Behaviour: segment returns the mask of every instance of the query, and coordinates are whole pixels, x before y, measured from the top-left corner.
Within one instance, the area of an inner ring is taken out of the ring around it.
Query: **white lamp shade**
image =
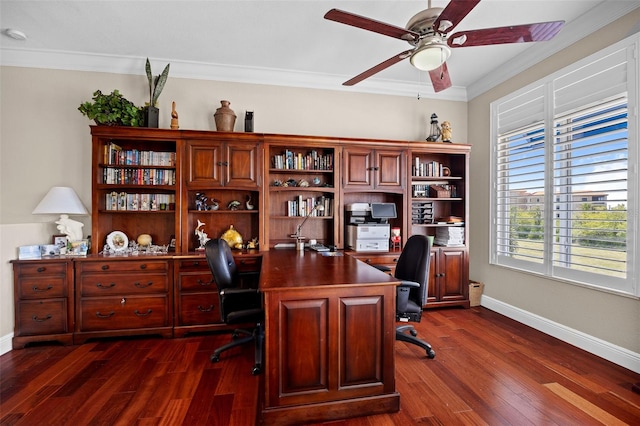
[[[411,57],[410,61],[415,68],[424,71],[429,71],[439,67],[449,58],[451,51],[449,47],[445,44],[441,44],[427,44],[419,48]]]
[[[74,190],[69,187],[52,187],[49,191],[32,212],[32,214],[60,214],[83,215],[87,215],[88,211]]]

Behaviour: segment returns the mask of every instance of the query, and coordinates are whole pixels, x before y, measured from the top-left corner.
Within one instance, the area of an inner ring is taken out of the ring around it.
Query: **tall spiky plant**
[[[169,72],[170,64],[167,64],[162,73],[158,76],[154,78],[151,71],[150,60],[147,58],[145,67],[148,80],[149,84],[150,100],[149,105],[151,107],[156,107],[158,98],[163,89],[165,84],[168,77]]]

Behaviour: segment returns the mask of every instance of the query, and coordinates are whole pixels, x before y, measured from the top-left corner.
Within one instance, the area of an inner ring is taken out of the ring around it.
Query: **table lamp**
[[[301,230],[303,226],[316,210],[319,211],[324,211],[324,207],[321,202],[320,202],[313,207],[313,208],[300,224],[297,226],[296,233],[291,236],[296,238],[296,248],[299,250],[304,250],[304,243],[305,237],[301,235]]]
[[[69,241],[77,241],[82,240],[83,236],[82,228],[84,224],[78,221],[70,219],[68,215],[87,215],[88,212],[76,193],[71,187],[52,187],[32,212],[32,214],[61,214],[60,219],[56,222],[58,231],[66,235]]]

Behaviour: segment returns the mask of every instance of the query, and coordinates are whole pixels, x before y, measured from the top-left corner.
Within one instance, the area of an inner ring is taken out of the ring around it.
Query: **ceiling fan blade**
[[[433,27],[435,29],[441,33],[447,33],[449,32],[462,21],[462,20],[481,0],[451,0],[435,21]]]
[[[324,15],[324,18],[330,20],[370,31],[392,37],[404,40],[418,40],[420,36],[418,33],[399,27],[348,12],[337,9],[332,9]]]
[[[354,85],[367,78],[405,59],[413,52],[413,48],[408,50],[394,56],[379,64],[367,70],[347,81],[342,84],[345,86],[350,86]]]
[[[448,69],[446,62],[444,62],[441,67],[439,67],[433,70],[429,71],[429,75],[431,79],[433,87],[435,92],[439,92],[444,90],[452,86]]]
[[[561,29],[566,21],[552,21],[549,22],[511,26],[474,30],[458,32],[450,36],[447,42],[451,48],[477,46],[527,42],[544,41],[552,39]]]

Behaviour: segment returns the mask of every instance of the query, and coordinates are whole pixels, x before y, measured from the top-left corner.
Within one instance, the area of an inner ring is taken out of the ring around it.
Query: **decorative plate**
[[[126,250],[128,246],[129,241],[127,235],[120,231],[114,231],[107,235],[107,243],[111,250],[118,252]]]

